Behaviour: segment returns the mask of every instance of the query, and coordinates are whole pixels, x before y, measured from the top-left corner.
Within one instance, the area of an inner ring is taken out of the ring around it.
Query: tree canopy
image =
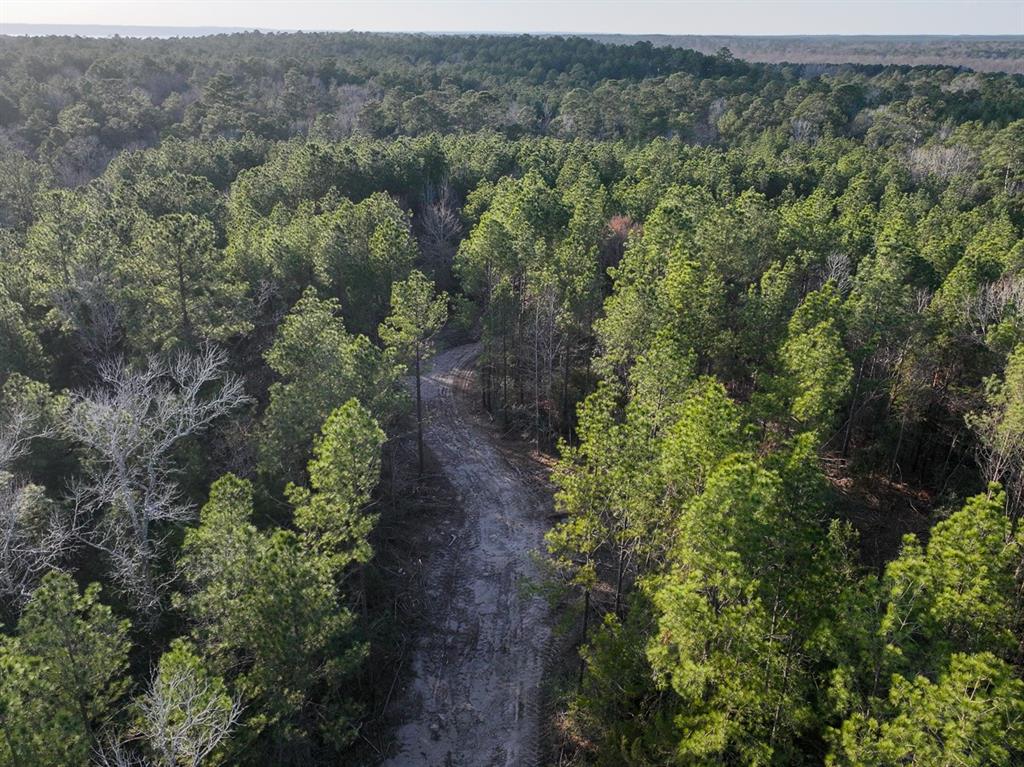
[[[1024,762],[1020,517],[1024,509],[1024,78],[948,65],[766,64],[645,42],[617,46],[579,37],[247,33],[180,39],[0,38],[0,763],[19,765],[371,764],[385,748],[388,706],[421,594],[408,559],[451,511],[440,480],[425,471],[421,386],[432,355],[450,344],[479,340],[475,391],[486,422],[552,467],[555,511],[541,558],[566,654],[552,668],[553,749],[576,765],[1013,765]]]

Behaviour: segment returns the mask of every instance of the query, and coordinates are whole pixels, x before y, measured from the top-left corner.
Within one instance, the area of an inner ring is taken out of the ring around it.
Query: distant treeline
[[[695,50],[709,55],[727,47],[736,57],[753,62],[782,63],[837,64],[842,63],[941,66],[958,66],[984,72],[1004,72],[1024,75],[1024,35],[984,36],[842,36],[836,35],[800,36],[602,35],[589,35],[591,39],[614,44],[633,44],[637,42],[649,42],[657,46],[668,46]]]
[[[677,138],[695,144],[725,146],[752,142],[765,131],[780,128],[800,137],[847,137],[873,145],[922,140],[937,124],[958,125],[973,121],[1002,126],[1024,112],[1024,79],[1014,75],[969,73],[951,66],[942,68],[777,66],[744,62],[726,51],[713,55],[647,43],[610,46],[580,37],[378,35],[362,33],[267,34],[248,33],[185,39],[0,38],[0,144],[51,167],[59,184],[75,186],[98,176],[114,156],[125,149],[152,146],[167,138],[238,138],[248,133],[272,141],[301,136],[334,141],[355,134],[381,138],[494,130],[509,138],[540,135],[565,139],[623,140],[633,145],[656,138]]]

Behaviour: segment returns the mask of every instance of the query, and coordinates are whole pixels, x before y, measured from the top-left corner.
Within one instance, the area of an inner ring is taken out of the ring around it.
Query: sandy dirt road
[[[437,562],[429,577],[429,606],[425,624],[411,651],[409,682],[396,699],[398,715],[397,750],[384,764],[388,767],[534,767],[539,744],[539,708],[544,651],[550,635],[548,607],[542,598],[525,594],[523,587],[537,572],[530,553],[542,549],[550,501],[493,446],[494,434],[468,412],[468,403],[457,393],[471,378],[478,345],[470,344],[439,353],[423,380],[425,443],[456,492],[460,508],[453,511],[448,544],[432,556]]]

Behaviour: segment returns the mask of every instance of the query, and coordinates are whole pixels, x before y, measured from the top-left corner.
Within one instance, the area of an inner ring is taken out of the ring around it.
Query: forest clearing
[[[417,644],[411,659],[412,682],[398,703],[404,722],[397,730],[398,750],[388,765],[484,765],[496,767],[536,764],[540,733],[538,717],[545,645],[550,635],[548,608],[541,595],[530,596],[524,587],[539,577],[531,556],[541,553],[550,510],[542,490],[490,445],[494,431],[474,422],[467,396],[478,344],[448,350],[436,357],[424,379],[427,445],[456,493],[460,508],[445,530],[451,533],[428,588],[432,628]]]

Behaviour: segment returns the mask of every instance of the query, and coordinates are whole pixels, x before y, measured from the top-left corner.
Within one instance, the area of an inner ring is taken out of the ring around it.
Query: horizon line
[[[9,35],[4,30],[13,28],[115,30],[126,30],[203,31],[208,33],[196,37],[223,34],[339,34],[350,33],[373,34],[395,34],[451,36],[465,35],[498,36],[562,36],[577,37],[666,38],[679,37],[712,38],[721,37],[761,39],[835,38],[861,38],[1002,39],[1024,39],[1023,33],[862,33],[823,32],[780,34],[753,34],[722,32],[693,33],[689,32],[637,32],[633,33],[565,31],[437,30],[370,30],[353,28],[285,29],[259,27],[233,26],[123,24],[30,22],[0,22],[0,36],[23,37],[67,36],[63,35],[29,34]],[[137,37],[127,33],[124,37]]]

